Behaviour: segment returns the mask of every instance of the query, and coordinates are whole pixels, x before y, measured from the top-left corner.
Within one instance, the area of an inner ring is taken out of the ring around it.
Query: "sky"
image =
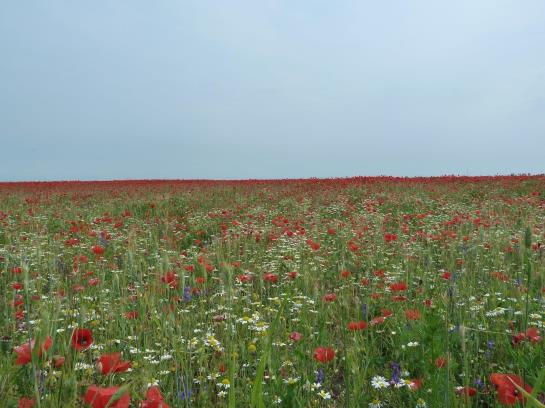
[[[91,2],[6,0],[0,3],[0,181],[48,180],[167,179],[220,179],[338,177],[364,175],[428,176],[450,174],[486,175],[519,173],[545,173],[545,2],[541,0],[373,1],[315,0],[181,1],[96,0]]]

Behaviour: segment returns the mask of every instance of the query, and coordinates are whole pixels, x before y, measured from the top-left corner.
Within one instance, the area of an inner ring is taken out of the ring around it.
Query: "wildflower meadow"
[[[545,260],[545,176],[521,176],[408,178],[366,177],[331,179],[216,181],[144,181],[0,183],[0,407],[91,407],[95,408],[242,407],[460,407],[543,406],[545,391]]]

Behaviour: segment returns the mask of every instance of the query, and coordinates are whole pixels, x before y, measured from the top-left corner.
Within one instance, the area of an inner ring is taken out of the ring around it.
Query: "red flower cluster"
[[[365,321],[361,321],[355,322],[357,321],[352,321],[347,326],[349,330],[354,331],[358,331],[363,330],[367,328],[367,324]]]
[[[532,327],[527,329],[526,333],[522,333],[522,332],[513,335],[512,338],[511,343],[514,348],[527,339],[531,341],[532,343],[536,343],[540,342],[543,338],[539,335],[539,331],[536,327]]]

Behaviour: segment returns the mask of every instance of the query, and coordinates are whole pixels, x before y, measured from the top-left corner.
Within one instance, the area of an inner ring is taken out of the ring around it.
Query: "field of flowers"
[[[307,407],[491,407],[524,404],[538,406],[545,390],[545,346],[542,337],[545,328],[545,176],[508,176],[504,177],[369,178],[250,181],[135,181],[36,183],[0,183],[0,406],[5,407]]]

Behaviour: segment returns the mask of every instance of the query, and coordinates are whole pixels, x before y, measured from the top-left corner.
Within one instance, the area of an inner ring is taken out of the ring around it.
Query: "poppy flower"
[[[382,309],[381,312],[383,317],[389,317],[393,315],[393,312],[387,309]]]
[[[398,282],[394,283],[391,283],[389,287],[391,291],[395,292],[399,292],[406,291],[407,289],[407,284],[404,282]]]
[[[35,406],[36,402],[33,398],[21,397],[18,401],[18,408],[32,408]]]
[[[478,390],[473,387],[466,386],[464,387],[459,387],[456,389],[456,393],[461,396],[471,397],[476,395]]]
[[[352,321],[347,326],[349,330],[354,331],[358,331],[363,330],[367,327],[367,323],[364,321],[357,321],[359,322]]]
[[[84,397],[84,402],[89,405],[93,408],[104,408],[107,406],[110,408],[128,408],[130,404],[130,396],[128,392],[121,395],[119,399],[112,403],[110,401],[114,395],[118,392],[120,387],[106,387],[108,388],[97,387],[96,385],[92,385],[88,387],[88,388],[86,393]]]
[[[124,372],[128,370],[131,366],[131,361],[121,361],[121,353],[113,353],[109,354],[101,355],[99,359],[96,364],[97,371],[104,375],[112,373],[120,372]]]
[[[444,368],[447,363],[447,359],[444,357],[438,357],[435,361],[435,366],[438,368]]]
[[[138,312],[139,311],[133,310],[124,313],[125,318],[129,320],[135,319],[137,318],[139,314]]]
[[[351,252],[355,252],[359,250],[359,246],[353,242],[351,240],[348,244],[348,248]]]
[[[175,289],[178,287],[178,275],[174,272],[169,270],[166,274],[161,277],[162,282],[167,284],[170,288]]]
[[[421,388],[422,384],[422,379],[418,378],[416,378],[410,380],[409,388],[414,391],[415,391]]]
[[[53,356],[52,361],[54,367],[57,368],[61,368],[64,364],[65,361],[65,357],[56,355],[58,356]]]
[[[306,242],[310,247],[313,251],[317,251],[320,247],[320,244],[310,239],[309,238]]]
[[[24,365],[31,362],[31,353],[35,346],[35,341],[34,339],[29,342],[23,344],[14,348],[14,350],[17,354],[17,359],[15,363],[17,365]],[[39,349],[37,353],[38,357],[39,357],[50,348],[53,343],[52,339],[49,335],[42,344]]]
[[[409,299],[405,296],[399,295],[395,295],[397,296],[392,296],[392,301],[397,302],[402,302],[407,300]]]
[[[384,240],[388,243],[392,242],[397,240],[398,237],[397,234],[386,233],[385,235],[384,233]]]
[[[336,294],[332,293],[327,293],[329,294],[324,295],[323,300],[326,302],[332,302],[336,300],[337,299]]]
[[[71,341],[72,347],[78,351],[83,351],[88,349],[92,345],[93,341],[92,332],[87,329],[75,329],[72,335]]]
[[[296,279],[296,278],[298,274],[298,272],[296,271],[292,271],[288,273],[289,278],[292,280]]]
[[[524,341],[526,337],[525,333],[521,333],[523,332],[516,334],[512,335],[511,342],[512,346],[515,347],[517,346]]]
[[[242,283],[247,283],[251,281],[252,279],[253,278],[249,275],[239,275],[238,277],[237,275],[237,280]]]
[[[529,328],[528,328],[526,332],[526,337],[533,343],[541,342],[542,338],[539,334],[539,332],[537,328],[533,327]]]
[[[330,361],[334,359],[335,355],[335,352],[333,348],[329,347],[319,347],[315,349],[314,354],[314,359],[320,362],[325,363]]]
[[[270,273],[266,273],[265,275],[264,273],[263,280],[273,283],[275,283],[278,281],[278,277],[276,274]]]
[[[350,271],[346,270],[342,270],[340,274],[342,278],[347,278],[351,275]]]
[[[407,319],[410,320],[419,320],[421,316],[419,311],[417,310],[406,310],[405,313]]]
[[[445,272],[440,276],[444,279],[447,280],[449,280],[451,276],[451,273],[447,271]]]
[[[146,400],[140,402],[139,407],[142,408],[169,408],[169,406],[164,402],[163,397],[158,386],[152,386],[147,390],[146,395]]]
[[[514,384],[516,384],[530,393],[532,392],[532,388],[528,385],[524,383],[520,377],[514,374],[508,374],[494,373],[490,375],[490,382],[495,385],[497,392],[497,396],[500,403],[506,405],[514,405],[518,402],[524,403],[525,399],[521,392],[517,390]]]
[[[99,256],[103,255],[105,250],[104,249],[103,247],[99,245],[94,245],[96,246],[92,246],[91,250],[95,255]]]
[[[302,338],[303,337],[301,333],[295,331],[291,333],[290,332],[289,339],[295,342],[297,342],[301,340]]]
[[[376,317],[371,320],[370,323],[372,326],[377,325],[383,323],[386,319],[386,317],[382,316],[378,316],[380,317]]]

